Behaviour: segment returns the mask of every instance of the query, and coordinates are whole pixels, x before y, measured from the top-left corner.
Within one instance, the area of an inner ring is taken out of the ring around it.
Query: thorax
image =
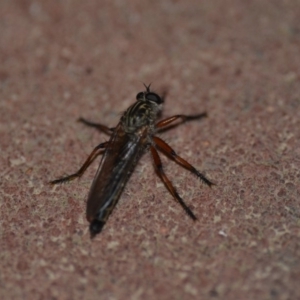
[[[154,105],[148,102],[144,101],[138,101],[128,108],[128,109],[123,115],[121,119],[122,124],[125,132],[128,133],[138,133],[142,127],[148,127],[149,133],[153,133],[155,129],[155,124],[157,117],[158,112],[160,111],[160,107],[158,105]]]

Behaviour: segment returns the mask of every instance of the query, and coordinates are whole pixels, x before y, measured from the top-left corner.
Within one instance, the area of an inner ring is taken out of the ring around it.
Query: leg
[[[181,198],[172,184],[165,174],[163,170],[161,160],[156,149],[152,146],[151,145],[150,149],[153,157],[156,170],[156,171],[158,175],[161,179],[171,194],[179,203],[183,208],[188,215],[194,220],[196,220],[197,219],[193,213],[189,208],[184,202],[182,198]]]
[[[176,115],[160,121],[156,124],[157,129],[158,128],[162,128],[179,119],[181,119],[181,123],[188,121],[190,121],[200,119],[204,117],[207,117],[207,115],[204,111],[204,113],[195,115]]]
[[[103,132],[109,135],[113,132],[114,128],[110,128],[104,125],[88,121],[87,120],[83,118],[79,118],[78,121],[88,126],[97,128],[98,130]]]
[[[174,161],[188,170],[194,174],[198,177],[205,183],[210,187],[214,184],[210,181],[202,174],[197,170],[190,164],[185,160],[176,154],[176,153],[168,144],[158,137],[154,136],[153,139],[154,142],[158,147],[161,150],[169,157],[174,160]]]
[[[82,176],[86,170],[95,159],[100,153],[99,150],[107,147],[108,142],[104,142],[95,147],[91,154],[89,155],[85,162],[82,166],[76,173],[51,181],[50,184],[52,184],[52,185],[61,183],[73,180]]]

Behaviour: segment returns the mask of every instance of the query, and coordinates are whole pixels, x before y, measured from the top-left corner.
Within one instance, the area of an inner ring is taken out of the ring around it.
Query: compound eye
[[[146,99],[149,101],[156,102],[154,103],[160,104],[162,103],[162,99],[157,94],[150,92],[146,94]]]
[[[136,100],[143,100],[144,98],[144,92],[139,92],[136,96]]]

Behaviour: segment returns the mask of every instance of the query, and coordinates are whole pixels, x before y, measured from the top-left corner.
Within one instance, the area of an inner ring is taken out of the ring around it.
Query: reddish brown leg
[[[154,161],[155,168],[158,175],[161,179],[169,191],[172,195],[179,203],[183,208],[188,215],[194,220],[196,220],[197,219],[193,213],[189,208],[184,202],[182,198],[179,195],[169,179],[168,179],[163,170],[162,163],[158,153],[154,146],[151,146],[150,148]]]
[[[190,121],[200,119],[207,116],[206,112],[203,112],[205,113],[194,115],[176,115],[160,121],[156,124],[157,129],[158,128],[162,128],[169,125],[170,124],[175,121],[179,119],[181,119],[181,123],[188,121]]]
[[[104,125],[97,123],[91,122],[83,118],[79,118],[78,121],[88,126],[93,127],[109,135],[113,132],[114,128],[110,128]]]
[[[201,173],[185,160],[176,154],[176,152],[164,141],[158,137],[154,136],[153,139],[154,143],[158,146],[158,148],[177,163],[185,168],[194,174],[210,187],[215,184],[210,181]]]
[[[105,142],[100,144],[96,147],[94,149],[88,157],[85,162],[82,166],[76,173],[51,181],[50,184],[57,184],[62,183],[73,180],[82,176],[86,170],[95,159],[97,156],[101,154],[101,151],[98,150],[104,149],[107,147],[108,143],[109,142]]]

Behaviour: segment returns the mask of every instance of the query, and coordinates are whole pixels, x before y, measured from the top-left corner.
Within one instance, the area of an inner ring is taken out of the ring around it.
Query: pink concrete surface
[[[22,1],[0,0],[0,150],[0,299],[275,299],[300,299],[300,29],[300,1],[290,0],[137,1],[64,0]],[[141,82],[150,83],[157,92],[168,91],[163,116],[208,111],[208,119],[183,125],[161,135],[182,156],[202,171],[218,185],[210,189],[185,170],[162,156],[166,171],[181,195],[199,219],[195,224],[175,202],[155,174],[150,155],[146,153],[135,170],[116,208],[102,233],[91,242],[85,217],[85,202],[97,165],[96,161],[80,180],[53,188],[46,183],[78,169],[94,146],[108,137],[75,121],[80,116],[112,126],[116,125],[120,115],[135,99],[136,93],[144,89]]]

